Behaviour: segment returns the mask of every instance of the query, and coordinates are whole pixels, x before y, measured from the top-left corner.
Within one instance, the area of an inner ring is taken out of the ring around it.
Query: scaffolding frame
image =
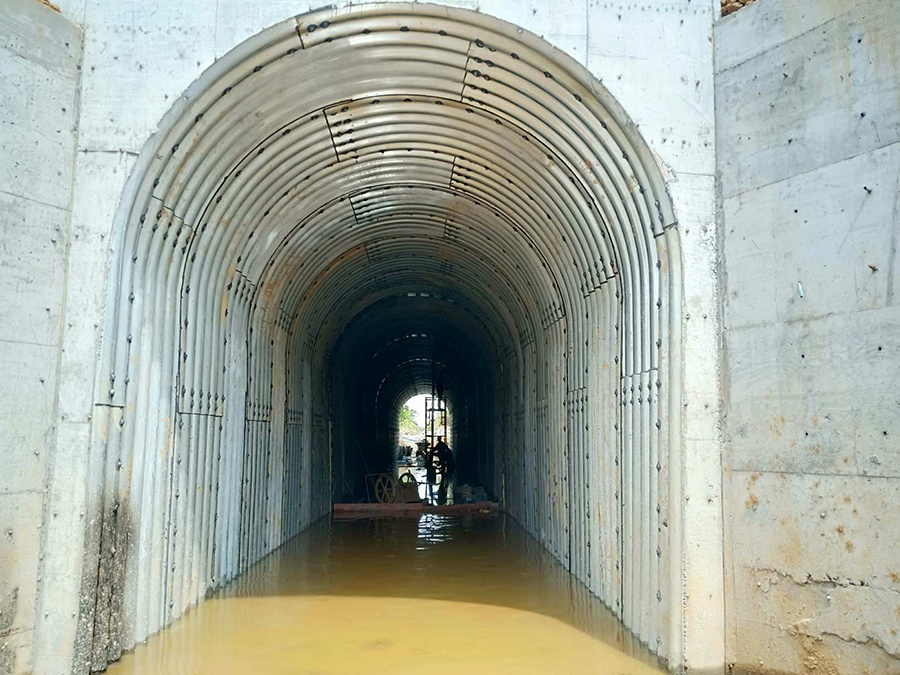
[[[446,436],[447,432],[447,410],[446,403],[441,399],[435,396],[427,396],[425,400],[425,438],[429,448],[433,448],[438,436]],[[439,433],[436,430],[444,430]]]

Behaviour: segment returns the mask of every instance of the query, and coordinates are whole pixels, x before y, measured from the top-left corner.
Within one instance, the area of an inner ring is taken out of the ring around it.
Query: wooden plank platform
[[[495,502],[480,502],[482,503],[448,505],[440,506],[426,505],[419,503],[397,503],[391,504],[369,503],[339,503],[333,504],[333,517],[338,518],[379,517],[393,516],[397,517],[418,516],[424,513],[446,515],[489,515],[499,513],[499,505]]]

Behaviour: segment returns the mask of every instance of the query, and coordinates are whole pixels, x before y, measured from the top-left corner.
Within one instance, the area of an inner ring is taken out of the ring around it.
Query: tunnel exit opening
[[[407,502],[412,497],[431,505],[456,503],[456,491],[450,485],[456,472],[456,456],[453,452],[454,443],[453,416],[448,402],[441,397],[445,395],[442,379],[437,386],[432,386],[432,394],[418,394],[409,398],[398,411],[398,430],[397,451],[393,479],[415,485],[415,492],[407,488],[405,494],[400,496],[401,501]],[[474,492],[469,486],[464,486],[465,502],[471,503]],[[478,492],[481,501],[488,501],[487,493],[481,487]],[[445,455],[443,463],[440,459],[441,454]],[[443,447],[438,447],[439,442],[443,442]]]
[[[360,500],[370,475],[395,470],[402,402],[441,383],[459,484],[479,486],[661,657],[680,664],[684,638],[681,506],[681,252],[671,203],[654,157],[621,107],[584,68],[534,35],[485,14],[427,4],[381,4],[322,10],[285,21],[248,40],[219,61],[185,93],[142,155],[122,200],[96,401],[83,596],[90,599],[78,625],[79,659],[98,670],[329,513],[334,502]]]
[[[425,442],[425,395],[417,395],[411,397],[403,404],[398,412],[398,430],[396,470],[398,475],[404,468],[421,464],[423,448],[419,446]]]

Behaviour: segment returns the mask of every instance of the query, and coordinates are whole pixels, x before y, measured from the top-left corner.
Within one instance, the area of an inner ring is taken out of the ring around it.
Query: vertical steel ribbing
[[[504,346],[484,437],[493,437],[494,455],[479,460],[506,508],[579,579],[614,609],[637,636],[674,663],[679,662],[682,619],[680,249],[670,205],[653,157],[618,106],[586,72],[560,60],[545,43],[486,16],[444,8],[376,5],[323,11],[273,27],[217,62],[162,124],[157,147],[140,163],[133,198],[121,220],[92,441],[87,589],[94,591],[92,611],[81,627],[98,670],[328,512],[332,491],[332,417],[336,398],[326,363],[341,329],[368,299],[392,287],[431,293],[452,287]],[[489,44],[493,77],[486,79],[469,61]],[[388,70],[373,50],[372,31],[396,53]],[[415,94],[373,97],[415,78]],[[453,265],[437,260],[434,250],[453,250]],[[410,263],[408,273],[391,269],[397,260]]]

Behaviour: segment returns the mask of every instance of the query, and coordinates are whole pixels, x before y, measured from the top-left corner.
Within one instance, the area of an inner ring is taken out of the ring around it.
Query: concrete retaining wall
[[[81,31],[58,13],[31,0],[7,0],[0,12],[0,199],[0,399],[0,462],[3,478],[0,482],[0,674],[31,672],[31,649],[37,612],[41,539],[47,525],[58,518],[68,519],[69,513],[60,513],[59,505],[44,489],[45,473],[53,470],[52,453],[57,436],[56,401],[59,382],[59,352],[65,320],[66,259],[71,240],[70,215],[74,169],[79,72],[82,49]]]
[[[126,180],[166,110],[181,105],[180,96],[216,59],[262,29],[308,8],[307,4],[237,0],[193,3],[165,0],[149,5],[118,0],[63,0],[62,14],[84,28],[85,42],[70,249],[67,265],[68,291],[59,301],[66,320],[52,415],[37,417],[57,427],[53,463],[46,476],[49,493],[67,496],[66,518],[44,520],[43,597],[35,639],[35,673],[69,673],[73,659],[75,616],[93,602],[91,597],[80,597],[85,524],[79,520],[89,507],[88,460],[92,436],[103,436],[108,429],[92,420],[94,405],[108,389],[109,373],[98,373],[97,360],[107,308],[110,252],[116,210],[127,195]],[[719,413],[719,362],[716,358],[720,316],[717,298],[713,112],[712,23],[719,5],[688,0],[622,5],[576,0],[537,2],[459,0],[451,3],[500,17],[546,38],[592,71],[629,114],[655,154],[673,199],[681,237],[684,293],[685,385],[683,392],[684,483],[679,503],[685,525],[678,554],[685,584],[679,597],[664,600],[683,607],[685,628],[669,627],[680,643],[673,645],[673,667],[720,673],[724,654],[721,546],[722,542]],[[26,568],[33,576],[38,564],[34,560]],[[85,663],[89,655],[80,654],[75,662]]]
[[[828,1],[760,0],[715,25],[715,79],[708,40],[719,4],[683,0],[627,6],[581,0],[525,3],[491,0],[476,7],[535,32],[586,65],[632,116],[666,174],[682,236],[685,298],[683,551],[685,632],[677,665],[717,673],[725,651],[735,673],[890,673],[900,669],[899,530],[894,512],[900,496],[900,399],[897,392],[900,318],[895,301],[900,177],[900,34],[893,4],[862,0]],[[69,673],[73,662],[76,616],[93,599],[80,597],[91,437],[107,431],[91,418],[102,378],[96,367],[106,313],[110,251],[115,215],[134,163],[166,111],[215,59],[267,26],[307,9],[306,4],[228,0],[190,4],[168,0],[151,5],[108,0],[64,0],[61,15],[31,0],[7,0],[0,18],[0,107],[0,248],[4,255],[0,333],[2,348],[0,459],[6,473],[0,489],[0,673]],[[720,176],[720,219],[714,217],[714,169]],[[720,564],[724,512],[725,566]],[[719,467],[724,432],[724,473]]]
[[[724,482],[726,525],[726,593],[728,658],[736,673],[895,673],[900,671],[900,529],[895,510],[900,497],[900,309],[897,305],[895,273],[900,222],[900,35],[895,4],[879,2],[762,1],[718,22],[715,29],[718,169],[722,187],[725,352],[726,356]]]

